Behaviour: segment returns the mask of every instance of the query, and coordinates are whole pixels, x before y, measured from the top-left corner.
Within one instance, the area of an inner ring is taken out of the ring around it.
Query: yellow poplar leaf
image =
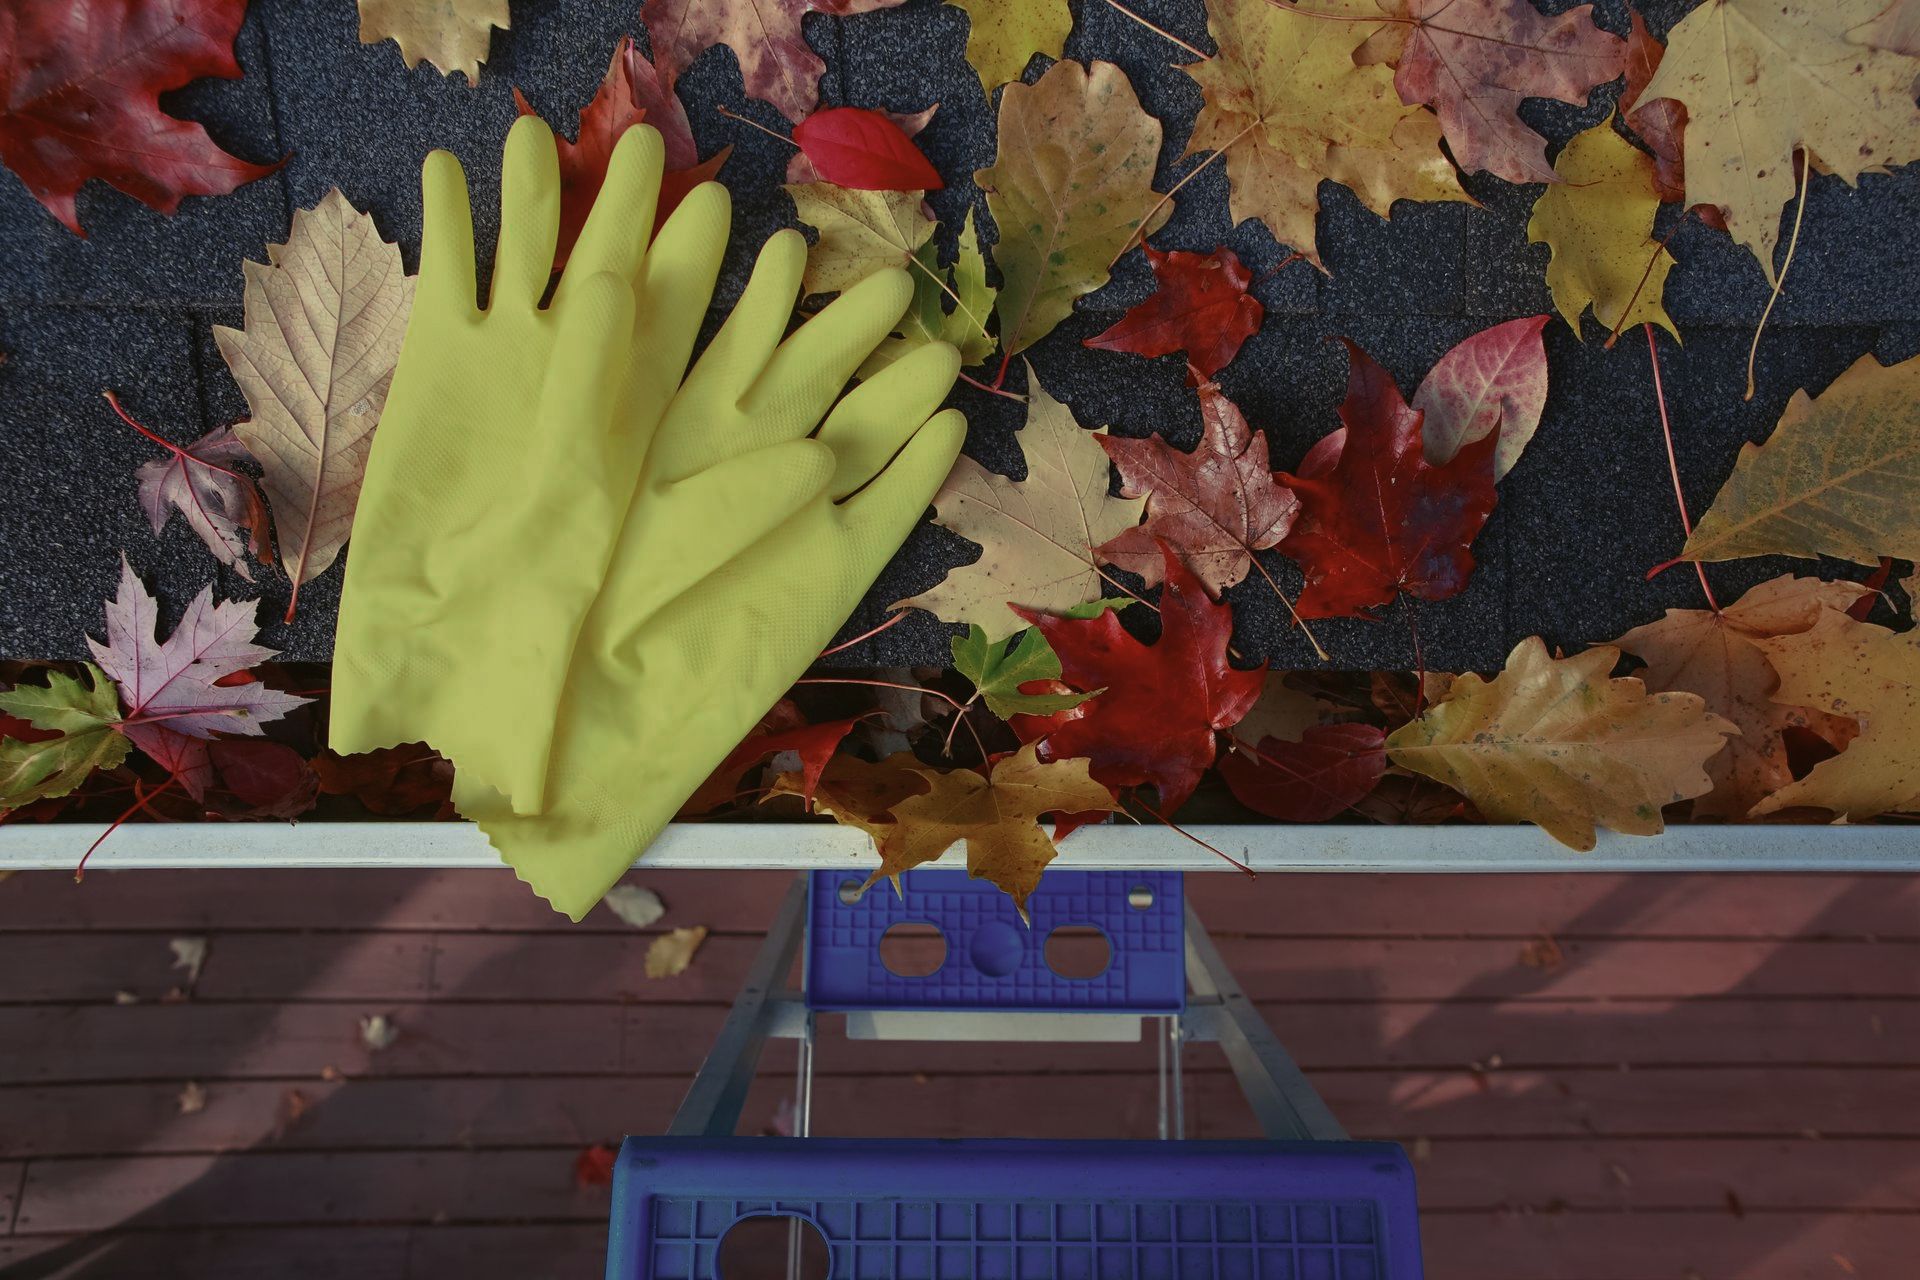
[[[990,98],[996,86],[1020,79],[1035,52],[1057,59],[1062,55],[1064,42],[1072,27],[1072,16],[1066,0],[948,0],[969,14],[970,28],[965,57],[979,74],[985,92]]]
[[[247,399],[252,416],[233,429],[260,464],[281,563],[297,588],[328,569],[348,537],[371,443],[397,362],[414,291],[397,247],[382,240],[371,216],[359,213],[336,188],[313,209],[295,212],[287,244],[267,246],[268,264],[245,261],[244,329],[217,328],[213,331],[222,355]]]
[[[1920,558],[1920,356],[1887,367],[1864,355],[1816,398],[1796,392],[1766,443],[1743,445],[1732,472],[1681,551],[1684,559],[1715,561],[1766,554],[1812,557],[1823,555],[1870,564],[1883,555],[1906,559]]]
[[[1772,282],[1781,209],[1798,189],[1795,150],[1807,150],[1820,167],[1855,185],[1863,172],[1881,171],[1920,157],[1920,111],[1914,103],[1915,60],[1896,52],[1849,42],[1850,34],[1888,11],[1889,0],[1711,0],[1696,7],[1673,28],[1657,72],[1637,101],[1673,98],[1687,107],[1684,158],[1688,204],[1713,204],[1724,211],[1731,235],[1754,252]]]
[[[815,228],[820,235],[809,251],[804,280],[806,293],[831,293],[847,289],[880,267],[908,267],[917,250],[930,239],[936,223],[923,210],[923,192],[852,190],[822,181],[783,187],[793,199],[800,221]]]
[[[697,950],[710,931],[704,925],[674,929],[655,938],[649,946],[643,961],[645,976],[651,979],[677,976],[688,969]]]
[[[1843,618],[1825,621],[1815,634],[1822,643],[1786,647],[1776,642],[1768,646],[1769,657],[1779,677],[1776,701],[1858,719],[1861,733],[1837,755],[1818,764],[1804,778],[1777,791],[1753,808],[1756,816],[1790,808],[1818,807],[1855,820],[1920,807],[1920,632],[1900,633]]]
[[[1109,496],[1110,461],[1094,438],[1105,430],[1082,430],[1066,407],[1050,395],[1028,367],[1028,418],[1019,438],[1028,471],[1024,480],[1009,480],[962,454],[934,499],[938,523],[982,547],[980,560],[956,567],[936,586],[895,606],[924,608],[946,621],[980,625],[990,640],[1000,640],[1028,625],[1005,606],[1015,604],[1053,613],[1101,597],[1104,583],[1093,549],[1140,522],[1146,499]]]
[[[1768,654],[1791,652],[1819,642],[1816,628],[1826,617],[1843,615],[1862,593],[1859,584],[1786,575],[1755,586],[1717,615],[1709,610],[1668,610],[1662,619],[1628,631],[1613,644],[1648,664],[1641,676],[1650,690],[1699,694],[1708,710],[1731,721],[1741,732],[1706,764],[1714,789],[1693,801],[1694,818],[1741,819],[1764,798],[1793,782],[1781,731],[1789,727],[1805,727],[1842,746],[1854,735],[1852,722],[1773,700],[1778,681]]]
[[[1034,85],[1011,84],[1001,93],[996,164],[975,173],[999,232],[994,256],[1003,278],[999,299],[1002,344],[1010,355],[1030,347],[1071,313],[1076,299],[1106,283],[1110,265],[1158,202],[1152,186],[1162,135],[1161,124],[1142,109],[1125,73],[1111,63],[1095,61],[1089,69],[1065,59],[1056,63]],[[1153,224],[1155,228],[1168,211],[1162,207]]]
[[[940,858],[954,843],[965,841],[969,876],[987,879],[1009,895],[1021,909],[1056,853],[1055,841],[1038,823],[1043,814],[1110,812],[1119,808],[1109,790],[1089,776],[1089,760],[1078,758],[1043,763],[1037,758],[1038,744],[1031,743],[995,764],[989,778],[967,769],[948,771],[920,769],[931,790],[896,804],[892,811],[897,823],[879,844],[882,865],[869,876],[868,884]]]
[[[477,84],[480,64],[486,60],[493,27],[505,29],[509,26],[508,0],[359,0],[360,25],[359,40],[365,45],[391,38],[398,43],[405,66],[412,67],[425,60],[446,74],[464,73],[470,85]]]
[[[1610,120],[1576,135],[1558,155],[1553,168],[1565,180],[1548,186],[1536,202],[1528,227],[1529,243],[1546,242],[1552,250],[1546,277],[1558,309],[1577,336],[1581,334],[1582,316],[1591,303],[1595,317],[1609,332],[1650,321],[1679,336],[1662,303],[1664,285],[1674,259],[1650,234],[1660,201],[1654,184],[1654,161],[1615,131]]]
[[[1430,112],[1400,103],[1389,65],[1355,65],[1354,53],[1374,28],[1366,21],[1345,22],[1288,11],[1264,0],[1210,0],[1208,29],[1220,51],[1214,58],[1183,68],[1201,88],[1203,100],[1186,153],[1223,152],[1229,180],[1232,219],[1263,221],[1277,238],[1320,265],[1315,233],[1319,183],[1324,176],[1350,185],[1383,217],[1397,198],[1468,200],[1439,145],[1440,129]],[[1328,0],[1308,6],[1324,14],[1349,14],[1360,20],[1380,17],[1372,0]]]
[[[1472,673],[1457,677],[1443,699],[1386,739],[1391,762],[1441,782],[1466,796],[1487,818],[1499,822],[1532,822],[1577,851],[1595,847],[1597,825],[1628,834],[1654,835],[1663,829],[1662,809],[1667,804],[1707,793],[1713,782],[1704,768],[1736,726],[1706,710],[1701,697],[1688,693],[1648,694],[1641,679],[1609,677],[1620,651],[1601,645],[1569,658],[1554,659],[1537,636],[1517,644],[1500,675],[1490,681]]]

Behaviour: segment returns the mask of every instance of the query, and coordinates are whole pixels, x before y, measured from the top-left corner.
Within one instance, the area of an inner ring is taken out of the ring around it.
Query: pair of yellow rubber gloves
[[[959,370],[952,347],[927,345],[846,392],[852,374],[898,323],[914,292],[906,271],[877,271],[788,335],[808,247],[791,229],[767,240],[743,294],[700,359],[687,368],[730,234],[730,197],[714,182],[697,187],[653,234],[665,150],[657,131],[642,124],[627,130],[548,306],[561,199],[554,138],[535,117],[514,124],[503,157],[500,228],[488,305],[478,308],[471,212],[462,168],[449,153],[429,154],[423,170],[423,241],[414,308],[359,497],[336,639],[330,746],[349,753],[423,739],[455,763],[454,802],[533,889],[574,920],[583,916],[657,835],[689,796],[827,644],[918,519],[953,463],[965,431],[959,413],[938,410]]]

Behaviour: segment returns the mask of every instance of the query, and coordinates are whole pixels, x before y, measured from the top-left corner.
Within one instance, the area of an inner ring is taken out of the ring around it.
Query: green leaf
[[[1049,714],[1079,705],[1099,692],[1054,694],[1021,693],[1022,683],[1038,680],[1059,680],[1062,670],[1061,663],[1039,631],[1030,627],[1006,643],[991,641],[979,624],[972,624],[966,635],[951,640],[955,669],[975,684],[991,712],[1004,719],[1016,714]]]
[[[995,339],[984,329],[996,300],[996,291],[987,283],[985,259],[980,248],[972,214],[958,239],[958,256],[950,274],[940,269],[936,245],[931,239],[914,253],[915,295],[897,334],[884,341],[863,364],[858,375],[866,379],[915,349],[937,341],[949,342],[959,350],[964,368],[983,363],[995,350]],[[948,312],[949,297],[941,282],[948,279],[959,302]]]
[[[91,685],[61,673],[51,673],[47,686],[21,686],[0,695],[0,711],[26,720],[37,728],[60,733],[57,738],[32,743],[14,739],[0,740],[0,813],[38,800],[68,795],[97,769],[119,766],[129,751],[128,739],[116,729],[121,717],[113,684],[90,662],[86,667]]]

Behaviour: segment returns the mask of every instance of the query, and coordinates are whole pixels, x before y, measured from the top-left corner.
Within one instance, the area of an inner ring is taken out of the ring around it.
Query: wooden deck
[[[574,1278],[598,1274],[608,1193],[574,1183],[574,1158],[585,1146],[662,1128],[711,1038],[787,880],[764,873],[660,873],[639,877],[668,901],[667,926],[704,923],[714,931],[687,974],[649,981],[640,967],[648,939],[602,911],[568,928],[503,872],[185,873],[22,874],[0,884],[0,1275],[108,1277]],[[1189,876],[1190,890],[1229,963],[1351,1131],[1407,1143],[1418,1167],[1428,1274],[1436,1280],[1731,1280],[1818,1277],[1908,1280],[1920,1272],[1920,880],[1858,877],[1240,877]],[[831,1035],[820,1049],[815,1130],[835,1134],[1150,1136],[1154,1111],[1153,1051],[1147,1046],[855,1046]],[[1216,1051],[1190,1055],[1188,1112],[1197,1137],[1251,1135],[1252,1124]],[[785,1048],[767,1064],[747,1122],[771,1129],[788,1079]],[[171,967],[174,938],[208,941],[198,981]],[[380,1052],[361,1043],[359,1021],[387,1015],[399,1037]],[[204,1089],[204,1107],[182,1109],[188,1081]]]

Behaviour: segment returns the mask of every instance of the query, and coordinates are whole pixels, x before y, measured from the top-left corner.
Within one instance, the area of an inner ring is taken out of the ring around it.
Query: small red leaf
[[[1451,460],[1463,445],[1496,433],[1495,479],[1507,474],[1539,426],[1548,390],[1548,369],[1542,333],[1551,316],[1539,315],[1505,322],[1471,335],[1449,350],[1431,369],[1416,392],[1412,405],[1423,414],[1423,453],[1429,462],[1440,466]]]
[[[1302,618],[1363,616],[1366,609],[1390,603],[1401,591],[1425,600],[1447,599],[1464,589],[1474,563],[1469,546],[1490,514],[1495,501],[1493,455],[1499,436],[1493,433],[1460,449],[1450,462],[1437,468],[1423,458],[1422,413],[1408,406],[1389,374],[1350,341],[1350,387],[1339,413],[1344,426],[1311,449],[1299,475],[1277,477],[1301,499],[1302,511],[1280,549],[1301,564],[1307,582],[1295,607]]]
[[[682,808],[680,813],[691,816],[705,813],[733,800],[743,774],[753,766],[782,751],[795,751],[802,761],[803,797],[809,808],[821,776],[838,745],[860,717],[815,724],[805,724],[781,731],[753,734],[737,746]]]
[[[838,107],[815,112],[793,128],[793,138],[824,180],[849,189],[893,191],[938,190],[944,185],[936,170],[903,130],[883,113],[855,107]]]
[[[1184,350],[1188,355],[1188,382],[1197,387],[1232,361],[1243,343],[1259,328],[1265,314],[1261,303],[1248,292],[1252,273],[1232,251],[1222,245],[1208,255],[1178,250],[1163,252],[1147,244],[1144,249],[1157,282],[1156,291],[1101,334],[1083,341],[1084,347],[1156,357]]]
[[[603,1144],[597,1144],[583,1149],[578,1153],[574,1162],[573,1173],[576,1188],[583,1189],[611,1186],[618,1152],[614,1146]]]
[[[1346,723],[1309,726],[1298,743],[1271,737],[1263,739],[1251,756],[1243,749],[1232,751],[1220,761],[1220,773],[1239,802],[1263,815],[1290,822],[1317,822],[1336,817],[1371,793],[1386,769],[1383,731],[1373,725]]]
[[[323,749],[310,762],[323,794],[354,796],[368,811],[383,816],[404,816],[431,805],[445,816],[451,811],[449,801],[453,771],[451,764],[423,744],[415,743],[344,756]]]
[[[312,808],[318,796],[318,780],[305,759],[295,750],[281,743],[255,738],[221,738],[209,743],[210,758],[223,786],[251,812],[248,816],[293,818]]]
[[[1126,632],[1111,609],[1091,619],[1065,618],[1010,605],[1017,613],[1040,630],[1061,660],[1063,681],[1077,691],[1105,690],[1077,707],[1045,717],[1015,716],[1010,724],[1023,741],[1041,740],[1042,759],[1089,758],[1091,776],[1110,788],[1151,784],[1158,788],[1161,811],[1169,817],[1190,796],[1217,753],[1216,731],[1236,724],[1259,698],[1265,672],[1233,669],[1226,653],[1233,623],[1231,607],[1210,601],[1203,585],[1169,548],[1163,547],[1165,585],[1159,603],[1163,631],[1156,645],[1146,646]]]

